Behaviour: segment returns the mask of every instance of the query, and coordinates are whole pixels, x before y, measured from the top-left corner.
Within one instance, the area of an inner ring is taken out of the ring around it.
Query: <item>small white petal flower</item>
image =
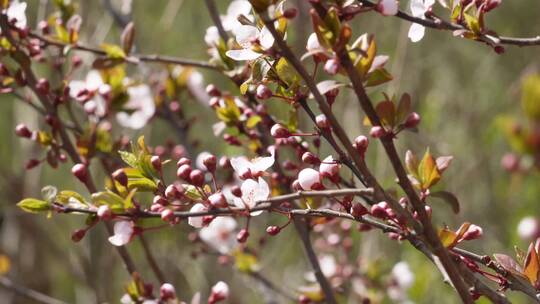
[[[250,179],[244,181],[241,186],[242,198],[235,197],[234,200],[235,205],[242,208],[248,207],[249,208],[253,208],[256,206],[257,202],[266,200],[270,194],[270,190],[268,185],[263,178],[259,177],[257,181]],[[261,214],[262,210],[260,211],[252,212],[251,215],[255,216]]]
[[[307,168],[302,170],[301,170],[298,176],[298,180],[300,184],[301,187],[305,190],[312,190],[314,186],[321,183],[320,176],[319,172],[311,168]]]
[[[10,3],[10,4],[8,8],[4,12],[7,16],[9,21],[16,20],[14,24],[16,28],[22,29],[26,27],[27,23],[27,18],[25,12],[27,5],[27,3],[23,2],[19,2],[19,0],[15,0]]]
[[[237,43],[243,48],[238,50],[230,50],[226,52],[226,55],[234,60],[239,61],[253,60],[262,56],[264,50],[271,48],[274,43],[274,38],[267,28],[263,27],[260,31],[257,27],[249,25],[240,25],[235,32],[235,36]],[[253,49],[257,49],[257,52]],[[258,51],[260,47],[261,51]]]
[[[436,0],[410,0],[410,7],[411,13],[414,17],[418,18],[425,19],[425,14],[434,4]],[[408,36],[412,42],[416,42],[420,41],[423,37],[425,32],[425,27],[417,23],[413,23],[409,29]]]
[[[531,216],[527,216],[522,219],[519,223],[517,228],[518,234],[519,237],[525,240],[531,240],[535,238],[539,235],[540,230],[540,226],[538,220],[535,218]]]
[[[219,42],[220,37],[219,34],[218,30],[216,26],[211,26],[209,27],[208,27],[205,33],[204,40],[207,45],[207,46],[212,47],[216,46]]]
[[[246,172],[250,172],[254,176],[260,175],[274,164],[275,159],[275,155],[273,153],[271,156],[265,157],[259,157],[255,158],[250,161],[245,157],[243,156],[231,158],[230,162],[232,167],[238,176],[243,176]]]
[[[227,254],[235,247],[237,243],[236,239],[235,230],[237,226],[237,222],[231,217],[216,217],[207,227],[203,227],[199,232],[199,235],[202,240],[210,246],[214,248],[222,254]]]
[[[155,112],[155,103],[150,88],[146,85],[140,85],[136,86],[130,87],[127,90],[129,97],[129,99],[123,108],[133,111],[132,113],[122,112],[117,113],[116,118],[120,125],[133,129],[139,129],[145,126],[148,121],[152,118]]]
[[[238,15],[243,15],[253,22],[254,18],[251,12],[252,7],[248,0],[234,0],[229,4],[226,15],[222,15],[221,18],[223,26],[226,31],[235,31],[238,27],[242,25],[238,20]]]
[[[398,285],[403,289],[409,289],[413,285],[415,278],[414,274],[411,270],[407,262],[401,261],[394,265],[393,269],[392,270],[392,275],[395,279]]]
[[[128,243],[131,239],[134,231],[132,222],[128,221],[119,221],[114,224],[114,235],[108,238],[109,242],[115,246],[122,246]]]
[[[195,217],[189,217],[188,220],[188,224],[196,228],[200,228],[203,227],[203,217],[199,216]],[[202,212],[207,211],[207,209],[203,204],[199,203],[196,204],[191,207],[190,212]]]

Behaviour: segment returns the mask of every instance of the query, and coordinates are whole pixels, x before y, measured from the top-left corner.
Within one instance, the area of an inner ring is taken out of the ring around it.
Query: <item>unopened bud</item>
[[[191,171],[191,166],[187,164],[183,164],[185,165],[181,165],[177,170],[177,177],[185,180],[189,179],[190,174],[192,170]]]
[[[150,161],[152,165],[156,171],[161,172],[162,168],[162,164],[161,160],[159,156],[154,155],[154,156],[151,157]]]
[[[372,216],[377,218],[384,219],[388,217],[388,214],[385,207],[379,203],[371,206],[371,208],[370,212]]]
[[[256,92],[256,96],[258,99],[265,100],[270,98],[273,94],[271,90],[265,85],[263,84],[259,84],[257,87]]]
[[[81,241],[84,237],[86,233],[86,229],[79,229],[75,231],[72,234],[71,238],[73,242],[77,242]]]
[[[238,233],[236,237],[237,241],[240,243],[245,243],[247,240],[249,236],[249,233],[247,229],[241,229]]]
[[[270,132],[271,132],[272,137],[277,138],[275,139],[282,138],[287,138],[291,136],[291,134],[287,128],[280,124],[274,124],[272,127]]]
[[[96,213],[99,219],[104,220],[108,220],[112,217],[112,213],[110,207],[107,205],[103,205],[99,206]]]
[[[209,96],[213,97],[217,97],[221,96],[221,92],[214,84],[210,84],[206,86],[206,92]]]
[[[168,222],[172,221],[174,218],[174,214],[172,210],[167,208],[163,210],[162,210],[160,214],[161,218],[163,221]]]
[[[45,95],[49,93],[50,85],[49,87],[49,82],[48,80],[44,78],[40,78],[37,82],[36,85],[36,89],[40,94]]]
[[[290,9],[286,9],[283,13],[283,17],[287,18],[288,19],[292,19],[296,17],[298,13],[298,10],[295,8],[288,8]]]
[[[32,133],[25,124],[18,124],[15,129],[15,132],[17,136],[25,138],[30,138],[32,137]]]
[[[281,230],[282,229],[278,226],[268,226],[266,229],[266,231],[269,235],[274,236],[278,234]]]
[[[160,300],[164,301],[173,300],[176,298],[176,294],[175,289],[173,285],[168,283],[165,283],[161,285],[160,290]]]
[[[307,164],[310,164],[315,165],[320,164],[321,160],[311,152],[305,152],[302,156],[302,161]]]
[[[316,122],[317,126],[321,129],[328,129],[330,126],[330,124],[327,118],[324,114],[321,114],[316,116]]]
[[[370,131],[370,136],[374,137],[375,138],[379,138],[385,135],[386,133],[385,129],[381,126],[373,126]]]
[[[112,173],[112,176],[114,180],[115,180],[121,185],[125,187],[127,187],[128,183],[128,177],[124,169],[118,169]]]
[[[74,165],[71,170],[72,174],[79,179],[82,183],[86,183],[88,178],[88,173],[86,165],[80,163]]]
[[[212,155],[206,155],[203,159],[203,164],[209,172],[215,172],[217,164],[217,160],[216,156]]]
[[[216,193],[215,193],[209,196],[208,199],[211,205],[217,208],[226,208],[227,206],[227,202],[225,196],[220,192]]]
[[[364,155],[369,145],[369,141],[367,137],[363,135],[361,135],[355,138],[354,146],[357,151],[361,154]]]
[[[194,170],[189,173],[189,178],[192,184],[196,186],[202,186],[204,182],[204,174],[201,170],[197,169]]]
[[[421,120],[421,118],[419,114],[415,112],[413,112],[409,114],[404,124],[405,127],[408,128],[416,128],[420,122]]]

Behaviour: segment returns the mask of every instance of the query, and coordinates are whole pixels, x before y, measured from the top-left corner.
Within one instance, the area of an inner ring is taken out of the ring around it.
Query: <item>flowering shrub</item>
[[[472,303],[482,296],[496,303],[509,303],[505,291],[515,289],[537,302],[540,288],[539,226],[535,217],[525,217],[518,226],[519,235],[530,242],[529,250],[514,257],[492,252],[478,254],[461,248],[463,243],[481,241],[484,229],[466,221],[455,230],[433,215],[442,207],[433,202],[446,202],[454,213],[460,213],[459,199],[442,182],[454,156],[435,156],[428,147],[415,147],[415,151],[398,152],[396,145],[404,132],[416,132],[423,127],[421,116],[415,111],[413,97],[409,93],[371,94],[394,79],[385,66],[390,57],[378,52],[376,35],[356,33],[350,23],[368,12],[412,21],[408,36],[412,42],[420,42],[428,28],[451,31],[454,36],[485,44],[486,57],[502,53],[506,45],[540,45],[540,39],[501,37],[486,25],[485,16],[500,5],[501,0],[449,1],[410,0],[406,5],[394,0],[368,1],[310,0],[311,33],[305,39],[305,51],[293,50],[287,41],[300,10],[288,1],[258,0],[231,0],[225,15],[219,14],[212,0],[205,3],[215,23],[206,30],[207,61],[137,53],[135,23],[127,23],[115,43],[92,46],[79,41],[83,21],[74,3],[60,0],[53,2],[57,11],[40,21],[36,30],[27,27],[26,2],[4,0],[0,17],[2,61],[0,68],[1,90],[29,104],[41,115],[46,127],[33,131],[22,122],[15,127],[16,136],[35,142],[45,156],[27,160],[27,170],[40,166],[67,167],[86,191],[74,191],[62,185],[43,186],[41,197],[24,198],[17,204],[23,211],[56,216],[83,216],[79,228],[71,233],[71,240],[76,243],[95,233],[101,224],[107,229],[110,248],[116,250],[130,276],[120,303],[216,303],[235,299],[235,293],[225,281],[213,282],[209,291],[201,291],[189,298],[168,282],[145,239],[154,230],[178,227],[204,255],[217,256],[218,263],[230,265],[266,286],[278,299],[302,303],[379,302],[385,297],[392,302],[409,302],[407,290],[415,283],[414,268],[402,261],[392,266],[386,275],[372,276],[347,258],[354,244],[353,235],[373,230],[399,244],[409,243],[434,266],[463,303]],[[264,234],[277,240],[286,229],[297,233],[311,267],[303,283],[272,283],[266,278],[258,261],[265,251],[254,235]],[[523,106],[531,126],[518,126],[508,118],[501,119],[513,149],[531,159],[527,170],[538,166],[539,76],[530,76],[523,81]],[[234,156],[214,155],[186,139],[192,122],[186,118],[181,96],[195,99],[215,113],[218,122],[210,126],[215,137],[242,154]],[[355,116],[367,134],[347,134],[333,109],[348,96],[358,102],[362,112]],[[179,141],[151,145],[145,136],[126,136],[160,121],[168,122],[178,134]],[[369,150],[381,145],[398,182],[390,187],[368,166]],[[129,248],[139,240],[160,287],[154,291],[151,278],[143,277]],[[205,81],[199,70],[208,70],[229,79],[236,89],[232,92]],[[523,170],[519,154],[507,154],[501,164],[510,171]],[[57,68],[59,76],[51,79],[41,76],[37,63]],[[85,62],[77,53],[91,53],[93,62]],[[161,64],[150,71],[136,68],[151,63]],[[311,123],[303,128],[300,119],[307,117]],[[272,225],[264,221],[272,214]]]

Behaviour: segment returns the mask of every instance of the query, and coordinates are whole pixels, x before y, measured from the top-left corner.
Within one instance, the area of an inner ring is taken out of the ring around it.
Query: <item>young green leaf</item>
[[[17,205],[18,207],[27,212],[34,213],[36,213],[50,210],[51,209],[51,205],[49,202],[32,198],[22,199]]]

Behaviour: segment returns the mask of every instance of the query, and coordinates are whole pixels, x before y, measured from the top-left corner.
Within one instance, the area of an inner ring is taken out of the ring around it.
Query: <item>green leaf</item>
[[[58,202],[62,204],[68,204],[71,197],[75,199],[83,204],[87,204],[83,196],[78,193],[74,191],[68,190],[61,190],[56,197],[56,202]]]
[[[421,184],[422,189],[428,189],[439,181],[441,177],[435,161],[428,149],[425,154],[418,167],[419,180]]]
[[[123,161],[130,166],[130,167],[135,168],[138,166],[137,158],[135,154],[125,151],[118,151],[119,154]]]
[[[262,121],[262,120],[261,116],[257,115],[253,115],[248,119],[246,123],[246,127],[250,129],[254,128],[258,123]]]
[[[281,57],[277,63],[275,67],[275,69],[279,78],[286,83],[289,87],[297,85],[299,83],[300,79],[298,74],[292,65],[283,57]]]
[[[224,122],[229,125],[239,121],[240,115],[241,117],[241,112],[239,108],[232,97],[224,97],[224,101],[225,105],[224,107],[219,107],[216,111],[218,118]]]
[[[385,69],[383,68],[379,68],[375,70],[368,74],[368,76],[366,80],[365,86],[369,87],[372,86],[376,86],[390,81],[393,80],[393,76]]]
[[[431,192],[430,195],[437,198],[441,199],[450,205],[454,213],[459,213],[460,209],[460,205],[458,200],[456,196],[452,193],[447,191],[437,191],[435,192]]]
[[[121,212],[125,210],[124,207],[124,200],[122,197],[115,193],[111,191],[107,190],[108,191],[99,192],[92,194],[91,198],[93,203],[98,206],[103,205],[108,205],[114,213],[115,212]]]
[[[186,197],[195,201],[200,201],[202,200],[202,196],[201,194],[195,186],[187,184],[182,184],[183,188],[185,189],[185,193]]]
[[[476,34],[480,34],[481,33],[481,29],[479,21],[477,18],[466,13],[464,14],[463,14],[468,27],[472,32]]]
[[[157,185],[153,180],[146,177],[136,168],[125,168],[123,169],[126,174],[128,178],[128,183],[127,187],[129,191],[136,189],[141,192],[153,192],[157,189]],[[116,183],[117,186],[121,186],[120,184]]]
[[[255,256],[251,254],[238,251],[234,253],[235,260],[235,264],[238,270],[239,270],[243,272],[252,272],[257,270],[258,268],[258,262],[256,256]]]
[[[51,210],[51,205],[49,202],[32,198],[28,198],[20,201],[17,205],[19,207],[26,212],[35,213]]]
[[[126,55],[125,51],[120,46],[112,44],[105,44],[105,43],[101,45],[101,47],[106,54],[108,58],[113,59],[125,59]]]

